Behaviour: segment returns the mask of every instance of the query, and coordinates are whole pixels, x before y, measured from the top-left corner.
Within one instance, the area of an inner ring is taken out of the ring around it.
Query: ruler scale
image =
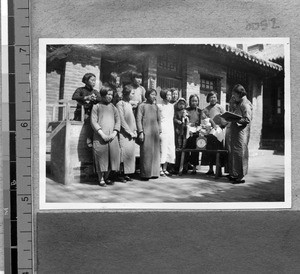
[[[32,196],[31,173],[31,101],[30,78],[30,65],[29,0],[7,0],[8,28],[8,103],[6,109],[3,110],[9,118],[5,120],[9,126],[9,130],[3,137],[3,150],[7,153],[3,160],[4,206],[4,217],[5,248],[4,252],[5,260],[5,273],[19,273],[26,274],[33,273],[33,253]]]

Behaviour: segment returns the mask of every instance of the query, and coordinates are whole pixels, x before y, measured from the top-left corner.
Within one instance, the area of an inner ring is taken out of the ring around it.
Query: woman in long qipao
[[[153,177],[157,178],[160,173],[160,141],[161,127],[160,116],[158,107],[155,103],[157,93],[155,89],[150,89],[145,94],[146,98],[146,102],[141,103],[138,107],[137,115],[136,119],[140,145],[140,161],[141,179],[147,180]]]
[[[161,127],[162,129],[160,146],[161,156],[161,169],[160,176],[167,176],[171,175],[167,170],[167,164],[175,164],[175,145],[174,126],[173,122],[174,112],[174,107],[171,103],[172,95],[171,90],[167,89],[161,89],[160,95],[163,100],[162,104],[158,105],[160,111],[161,123]]]
[[[132,85],[126,85],[123,89],[123,96],[122,100],[118,102],[116,106],[119,112],[121,122],[121,126],[119,138],[121,153],[121,165],[123,170],[124,176],[125,181],[130,181],[132,180],[129,175],[135,172],[135,138],[137,137],[137,133],[136,122],[131,104],[130,103],[131,98],[134,96],[134,91]]]
[[[107,86],[103,86],[100,91],[101,99],[100,103],[93,106],[91,116],[91,124],[94,131],[93,142],[93,150],[95,167],[97,172],[100,186],[105,186],[108,184],[113,184],[113,181],[109,180],[108,178],[111,170],[118,171],[120,164],[120,155],[119,144],[118,140],[117,135],[120,130],[120,119],[118,111],[115,106],[111,103],[113,96],[113,90]]]
[[[239,84],[233,87],[232,96],[236,103],[236,107],[234,111],[235,114],[242,116],[242,118],[236,122],[231,122],[230,127],[230,148],[229,159],[230,163],[229,167],[229,179],[235,184],[245,183],[244,177],[248,171],[248,160],[249,158],[248,145],[250,137],[250,129],[252,117],[252,105],[246,96],[246,92],[243,86]]]

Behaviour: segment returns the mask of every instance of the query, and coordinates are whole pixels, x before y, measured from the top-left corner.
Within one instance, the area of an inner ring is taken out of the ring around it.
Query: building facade
[[[277,85],[280,81],[283,70],[281,65],[268,61],[235,47],[218,44],[202,44],[198,45],[47,45],[47,76],[46,80],[47,112],[47,124],[53,121],[62,119],[62,113],[58,109],[53,115],[53,105],[59,101],[70,100],[76,88],[84,85],[81,81],[83,75],[87,72],[95,73],[97,80],[96,87],[97,91],[107,79],[108,74],[113,71],[119,74],[123,83],[130,81],[129,77],[131,70],[137,70],[143,74],[143,87],[157,89],[174,87],[178,89],[182,97],[188,99],[191,94],[197,94],[200,98],[200,108],[207,106],[206,95],[211,90],[218,92],[220,104],[226,108],[231,97],[231,90],[235,84],[243,84],[248,94],[248,99],[253,103],[253,117],[249,147],[253,154],[261,147],[263,134],[267,132],[270,124],[266,124],[265,109],[276,108],[276,102],[269,102],[264,92],[270,83]],[[283,121],[280,120],[281,127],[284,127]],[[282,88],[279,92],[285,92]]]

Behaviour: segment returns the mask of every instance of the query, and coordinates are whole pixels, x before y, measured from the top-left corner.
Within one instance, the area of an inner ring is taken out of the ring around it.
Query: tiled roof
[[[228,45],[222,44],[206,44],[206,46],[210,46],[230,54],[234,55],[238,57],[254,63],[254,64],[258,64],[267,68],[269,68],[280,71],[283,70],[282,66],[279,65],[270,61],[256,57],[256,56],[238,48],[233,47]]]
[[[271,60],[276,60],[284,58],[284,45],[282,44],[266,44],[264,45],[263,46],[263,50],[255,49],[250,51],[248,50],[249,52],[259,58],[266,60],[273,61]]]

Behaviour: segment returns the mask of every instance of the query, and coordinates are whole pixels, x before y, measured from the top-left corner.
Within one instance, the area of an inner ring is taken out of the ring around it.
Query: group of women
[[[84,118],[91,130],[87,137],[87,145],[93,148],[94,164],[100,186],[105,186],[115,183],[113,178],[109,172],[114,171],[122,182],[131,181],[131,174],[135,173],[136,169],[140,169],[140,176],[142,180],[147,180],[161,176],[170,176],[179,169],[179,155],[175,148],[195,148],[198,132],[189,130],[205,124],[213,128],[227,126],[227,147],[229,151],[228,163],[229,171],[228,179],[235,183],[244,183],[244,177],[247,173],[248,159],[248,145],[250,133],[250,124],[252,117],[252,107],[246,96],[246,92],[242,86],[238,85],[234,87],[232,99],[235,107],[232,111],[242,117],[238,122],[225,123],[219,116],[225,111],[217,102],[217,96],[216,92],[210,92],[207,97],[208,106],[202,111],[199,107],[199,97],[195,94],[190,96],[188,107],[185,98],[178,98],[178,91],[174,89],[162,89],[159,94],[163,100],[161,104],[156,103],[157,90],[151,89],[146,91],[142,86],[142,75],[137,72],[131,72],[131,83],[120,85],[120,79],[116,73],[111,73],[107,82],[103,84],[99,92],[94,89],[96,78],[94,74],[89,73],[85,74],[82,80],[85,86],[77,89],[72,98],[78,102],[74,117],[75,121],[83,117],[81,110],[83,104],[85,110]],[[192,170],[192,174],[196,174],[196,167],[199,163],[199,153],[193,151],[186,159],[186,169],[190,166]],[[208,176],[213,174],[214,157],[203,152],[201,164],[209,165]],[[213,149],[221,148],[223,143],[216,140],[215,136],[207,135],[208,139],[207,147]],[[138,164],[136,161],[137,148],[140,156]]]

